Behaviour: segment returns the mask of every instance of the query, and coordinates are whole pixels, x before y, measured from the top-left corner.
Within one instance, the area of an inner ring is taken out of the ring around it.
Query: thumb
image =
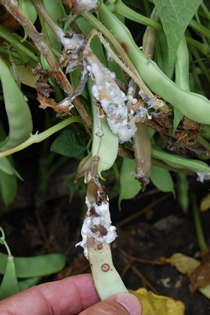
[[[137,298],[133,295],[129,293],[119,293],[113,295],[102,301],[98,303],[93,305],[81,313],[79,314],[82,315],[141,315],[142,313],[142,308],[141,304]]]

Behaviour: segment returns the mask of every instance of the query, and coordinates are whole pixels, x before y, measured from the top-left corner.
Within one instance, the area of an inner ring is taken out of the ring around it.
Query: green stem
[[[201,34],[202,39],[204,44],[208,45],[208,44],[207,40],[203,34]],[[201,24],[200,21],[200,19],[197,12],[196,12],[195,16],[196,20],[199,24]]]
[[[0,227],[0,232],[1,230],[2,236],[0,238],[0,243],[1,243],[5,246],[8,253],[8,256],[12,256],[10,249],[5,239],[5,235],[4,231],[2,227]]]
[[[193,45],[193,46],[197,48],[208,58],[210,57],[210,45],[201,43],[198,41],[190,37],[186,36],[186,39],[188,43]]]
[[[200,60],[201,58],[198,52],[194,46],[190,45],[190,47],[189,47],[192,54],[196,60],[198,62],[199,66],[205,75],[209,82],[210,82],[210,75],[205,65],[202,60]]]
[[[81,117],[77,116],[72,117],[68,118],[52,127],[39,134],[37,132],[35,135],[31,135],[29,139],[28,139],[20,145],[12,149],[0,153],[0,158],[10,155],[14,153],[22,150],[31,145],[35,143],[38,143],[46,139],[52,135],[53,134],[59,131],[68,125],[76,122],[82,123],[82,121]]]
[[[116,180],[117,181],[119,181],[120,177],[118,168],[116,162],[115,162],[112,167],[113,169]]]
[[[208,19],[209,21],[210,19],[210,13],[205,4],[204,3],[203,1],[201,4],[201,8],[202,8],[205,14]]]
[[[111,12],[118,13],[118,14],[123,16],[126,18],[141,24],[150,26],[160,31],[163,31],[162,25],[159,23],[151,20],[151,19],[144,16],[138,13],[137,13],[128,7],[120,0],[117,3],[109,5],[107,7]],[[192,19],[189,24],[189,26],[203,35],[210,39],[210,30],[196,21]]]
[[[0,26],[0,37],[4,38],[7,41],[13,46],[18,48],[19,49],[24,53],[29,56],[32,60],[36,62],[36,66],[39,61],[39,58],[34,55],[33,52],[32,52],[28,49],[22,44],[18,41],[18,39],[14,36],[7,30],[1,25]]]
[[[197,197],[195,193],[191,193],[191,200],[193,211],[194,220],[196,232],[198,244],[200,248],[201,251],[205,251],[207,249],[207,245],[205,239],[202,227],[201,222],[197,205]]]
[[[162,25],[159,23],[134,11],[127,6],[120,0],[115,4],[109,5],[107,6],[110,11],[114,13],[116,13],[123,16],[128,19],[144,25],[150,26],[154,28],[159,31],[163,31]]]
[[[210,30],[202,25],[196,21],[192,19],[189,24],[190,28],[191,26],[192,28],[200,33],[210,39]]]
[[[206,149],[210,152],[210,143],[204,139],[201,135],[198,135],[197,141]]]

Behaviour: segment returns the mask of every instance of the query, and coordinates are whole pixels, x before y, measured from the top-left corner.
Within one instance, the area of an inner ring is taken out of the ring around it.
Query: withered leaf
[[[142,305],[143,311],[142,315],[176,315],[183,315],[184,313],[185,308],[184,304],[180,301],[177,301],[171,298],[164,296],[157,295],[152,292],[148,291],[144,288],[141,288],[135,291],[130,291],[130,293],[134,294],[140,301]]]
[[[191,292],[195,292],[195,290],[199,289],[205,286],[210,283],[210,252],[208,249],[204,254],[202,258],[202,262],[200,264],[192,273],[190,278],[191,282],[189,287],[190,287]]]

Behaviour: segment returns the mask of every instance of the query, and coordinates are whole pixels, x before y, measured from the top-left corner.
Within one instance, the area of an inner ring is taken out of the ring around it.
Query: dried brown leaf
[[[191,292],[195,292],[195,290],[199,289],[204,287],[210,283],[210,251],[208,250],[203,254],[202,261],[199,266],[195,269],[191,275],[190,279],[191,281],[189,288],[190,287]]]

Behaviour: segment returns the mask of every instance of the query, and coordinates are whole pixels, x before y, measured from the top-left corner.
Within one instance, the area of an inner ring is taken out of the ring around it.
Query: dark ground
[[[146,193],[140,193],[134,200],[122,202],[122,211],[118,211],[117,198],[112,200],[110,205],[113,223],[118,226],[118,238],[112,246],[114,262],[127,287],[134,290],[144,286],[150,291],[152,287],[161,295],[172,297],[177,300],[181,300],[186,306],[186,315],[205,315],[210,314],[210,301],[199,292],[190,293],[188,277],[180,273],[174,268],[167,264],[160,265],[133,261],[129,268],[130,259],[124,256],[122,250],[132,256],[152,261],[162,256],[168,257],[177,252],[192,256],[199,252],[193,220],[191,206],[186,217],[178,204],[171,194],[167,195],[158,191],[150,183]],[[80,229],[84,211],[84,206],[78,194],[76,193],[71,204],[69,202],[69,191],[65,184],[65,177],[76,170],[77,163],[74,159],[63,166],[51,179],[47,190],[45,206],[39,209],[35,207],[35,195],[38,179],[38,166],[39,144],[14,155],[17,169],[25,181],[19,183],[18,194],[7,214],[4,210],[3,204],[0,205],[0,223],[5,231],[7,241],[14,256],[31,256],[53,252],[57,252],[68,255],[68,262],[65,269],[56,275],[43,279],[44,282],[62,278],[66,276],[90,271],[88,261],[84,258],[81,248],[73,247],[80,239]],[[209,184],[200,184],[193,178],[189,178],[191,191],[198,195],[198,200],[208,193]],[[210,247],[210,211],[200,214],[207,243]],[[122,220],[129,217],[148,206],[149,211],[124,224]],[[133,265],[147,279],[143,281],[132,268]],[[44,242],[40,227],[43,222],[43,229],[47,239]],[[161,225],[161,218],[165,224],[167,219],[171,219],[171,224]],[[159,202],[161,196],[163,200]]]

